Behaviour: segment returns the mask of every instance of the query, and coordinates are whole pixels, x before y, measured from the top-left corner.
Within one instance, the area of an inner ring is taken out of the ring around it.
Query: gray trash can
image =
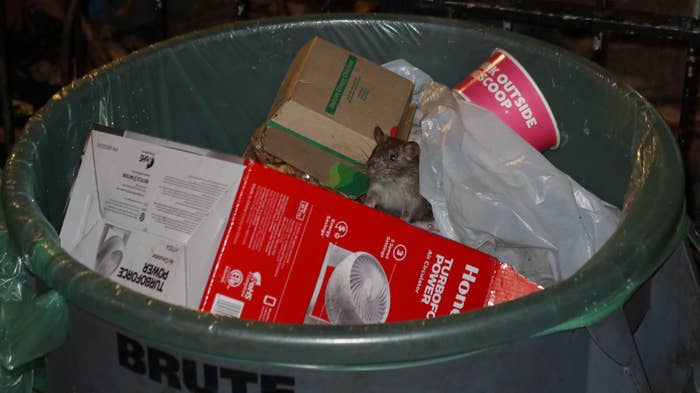
[[[648,391],[649,386],[666,391],[679,391],[688,383],[692,370],[692,335],[697,328],[686,322],[697,305],[690,260],[683,245],[688,223],[684,210],[682,161],[670,131],[656,111],[626,84],[595,65],[562,50],[528,38],[472,24],[443,19],[381,15],[270,20],[237,24],[173,39],[148,48],[93,73],[67,87],[31,119],[6,166],[3,204],[11,234],[32,272],[47,286],[64,296],[68,317],[66,341],[47,356],[48,383],[52,392],[192,391],[197,392],[335,392],[374,391],[459,392],[504,391],[599,392]],[[293,326],[221,318],[155,301],[117,285],[84,268],[61,248],[56,234],[89,124],[95,122],[239,154],[243,151],[254,128],[261,123],[295,52],[316,34],[380,63],[402,57],[449,86],[461,80],[497,47],[505,48],[523,63],[548,98],[563,137],[562,147],[546,154],[555,165],[602,198],[624,208],[619,230],[576,275],[543,291],[512,302],[446,318],[371,326]]]

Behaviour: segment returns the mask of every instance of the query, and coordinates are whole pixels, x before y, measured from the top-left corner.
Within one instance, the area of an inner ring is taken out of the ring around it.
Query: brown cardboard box
[[[314,177],[324,184],[335,187],[337,182],[346,183],[346,179],[338,179],[339,173],[363,172],[365,163],[375,145],[373,134],[375,126],[381,127],[384,131],[403,139],[407,139],[415,108],[410,103],[413,86],[411,82],[354,53],[317,37],[300,49],[293,61],[272,105],[262,137],[262,149]]]

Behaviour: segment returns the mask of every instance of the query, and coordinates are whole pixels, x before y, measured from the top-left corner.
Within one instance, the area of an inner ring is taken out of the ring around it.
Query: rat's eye
[[[397,157],[397,155],[395,154],[391,154],[390,156],[390,160],[392,161],[396,161]]]

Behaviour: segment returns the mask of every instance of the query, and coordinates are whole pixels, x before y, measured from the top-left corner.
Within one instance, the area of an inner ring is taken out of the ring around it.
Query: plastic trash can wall
[[[356,374],[341,374],[359,383],[373,370],[404,370],[432,364],[431,372],[459,379],[460,371],[451,361],[503,344],[528,340],[532,337],[590,325],[619,308],[639,286],[657,270],[685,236],[682,163],[669,128],[649,104],[623,82],[589,62],[538,41],[471,24],[433,18],[368,16],[276,20],[234,25],[174,39],[146,49],[91,74],[67,87],[31,119],[5,168],[4,205],[11,233],[34,273],[66,298],[70,306],[69,348],[64,351],[65,359],[91,360],[91,364],[75,364],[75,368],[107,367],[144,377],[139,389],[155,389],[162,385],[193,390],[193,384],[214,378],[225,379],[234,387],[258,382],[261,391],[273,391],[289,381],[279,376],[295,372],[298,392],[301,374],[323,379],[309,370],[366,370]],[[296,50],[317,34],[380,63],[402,57],[449,86],[463,79],[498,45],[511,53],[526,67],[548,98],[564,139],[561,148],[546,155],[560,168],[597,195],[625,209],[621,225],[604,247],[575,276],[546,290],[512,302],[448,318],[362,327],[277,325],[219,318],[155,301],[114,284],[83,267],[60,248],[56,234],[89,124],[97,122],[239,154],[244,150],[253,129],[261,123]],[[100,377],[81,375],[91,381],[90,389],[100,391]],[[337,373],[324,382],[341,392]],[[543,346],[556,352],[555,340]],[[114,371],[113,380],[127,380]],[[406,371],[389,375],[407,377]]]
[[[4,212],[0,209],[0,391],[7,393],[30,393],[36,385],[42,385],[44,378],[43,355],[54,349],[64,341],[67,319],[66,306],[62,297],[54,291],[47,291],[39,296],[32,278],[24,268],[22,259],[18,256],[12,243],[6,223]]]

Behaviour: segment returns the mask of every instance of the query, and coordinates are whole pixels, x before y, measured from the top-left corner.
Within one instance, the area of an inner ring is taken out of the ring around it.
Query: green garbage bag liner
[[[0,391],[11,393],[31,392],[35,384],[36,372],[41,369],[41,356],[60,345],[65,338],[67,316],[63,299],[56,291],[49,291],[39,295],[22,259],[16,253],[7,229],[4,212],[0,211]]]

